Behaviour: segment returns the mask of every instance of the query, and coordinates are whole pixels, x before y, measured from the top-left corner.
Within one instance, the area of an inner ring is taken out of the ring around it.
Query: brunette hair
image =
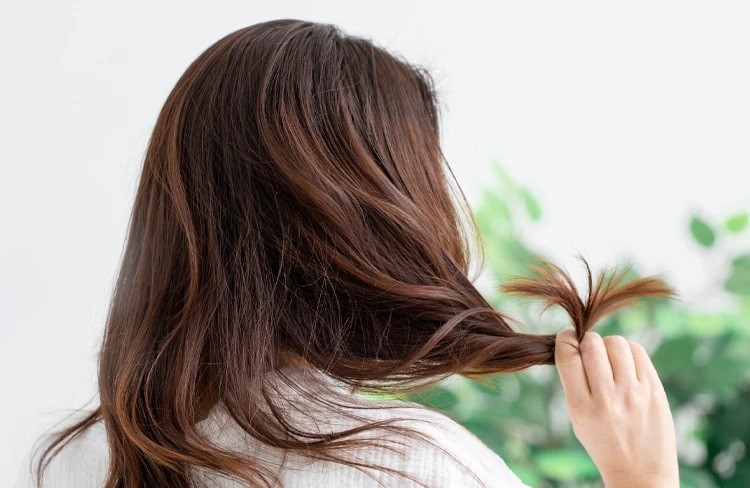
[[[469,256],[475,251],[482,269],[481,241],[466,200],[441,152],[438,101],[433,81],[425,68],[413,65],[365,39],[344,34],[333,25],[294,20],[274,20],[239,29],[213,44],[188,67],[163,105],[147,149],[101,347],[98,374],[99,405],[88,417],[55,435],[37,464],[37,482],[41,485],[44,468],[65,445],[100,420],[105,424],[110,452],[106,487],[191,487],[190,466],[210,469],[257,487],[277,481],[260,462],[221,448],[202,437],[194,426],[198,408],[207,398],[220,401],[245,432],[265,443],[313,457],[357,465],[341,454],[343,447],[357,448],[353,433],[388,428],[387,423],[316,435],[291,426],[270,399],[264,376],[292,358],[307,363],[335,380],[360,388],[394,390],[430,383],[451,375],[508,372],[554,362],[554,335],[535,335],[513,330],[507,317],[493,308],[472,284]],[[521,278],[504,287],[506,291],[539,297],[566,309],[581,336],[602,316],[640,296],[670,296],[671,290],[655,277],[626,282],[623,273],[600,275],[583,300],[565,271],[550,263],[540,262],[536,278]]]

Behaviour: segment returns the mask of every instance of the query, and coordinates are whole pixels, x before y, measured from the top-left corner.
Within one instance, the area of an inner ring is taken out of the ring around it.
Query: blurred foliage
[[[711,247],[714,243],[716,239],[714,230],[712,228],[708,223],[699,216],[696,215],[691,218],[690,228],[693,238],[700,244],[706,247]]]
[[[601,334],[623,334],[642,343],[648,349],[668,393],[677,428],[682,484],[686,488],[750,487],[750,456],[747,452],[750,435],[750,257],[750,252],[730,257],[729,272],[723,284],[724,292],[733,295],[731,311],[703,312],[692,310],[679,301],[643,300],[639,306],[624,310],[605,319],[596,327]],[[454,378],[406,398],[442,410],[465,426],[499,454],[526,483],[535,487],[602,486],[597,470],[572,432],[567,416],[564,398],[555,369],[548,366],[540,366],[517,374],[495,375],[485,378],[484,384],[465,378]],[[529,265],[538,254],[521,239],[522,227],[532,225],[543,217],[542,208],[531,192],[496,165],[497,185],[485,191],[475,212],[486,250],[487,267],[496,285],[513,275],[527,275]],[[703,253],[713,253],[717,241],[732,238],[748,229],[748,213],[737,213],[716,226],[696,214],[686,227]],[[492,305],[521,321],[531,331],[554,333],[559,329],[563,315],[534,315],[529,303],[483,290]]]

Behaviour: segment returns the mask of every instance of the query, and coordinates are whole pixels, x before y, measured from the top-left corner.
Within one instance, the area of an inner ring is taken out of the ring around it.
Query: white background
[[[7,486],[36,433],[63,409],[79,407],[95,394],[95,353],[120,252],[138,170],[150,130],[166,95],[189,62],[214,41],[235,29],[266,19],[290,17],[334,23],[351,33],[365,35],[431,69],[444,101],[444,143],[449,162],[470,199],[475,201],[483,181],[491,177],[488,162],[497,157],[514,176],[538,194],[545,212],[543,223],[524,230],[536,248],[568,264],[579,251],[598,266],[631,257],[645,272],[664,273],[693,307],[718,306],[703,291],[723,271],[688,239],[687,221],[695,210],[714,220],[749,207],[748,176],[750,117],[750,3],[738,1],[620,1],[367,2],[347,1],[316,2],[279,0],[263,2],[28,1],[4,3],[0,17],[0,294],[0,366],[3,416],[0,422],[0,485]]]

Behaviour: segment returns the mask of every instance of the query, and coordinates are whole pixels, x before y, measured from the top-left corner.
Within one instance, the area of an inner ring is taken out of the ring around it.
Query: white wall
[[[567,263],[580,250],[597,266],[631,256],[645,271],[666,273],[691,303],[701,303],[703,286],[715,270],[687,238],[687,217],[693,209],[715,218],[749,206],[750,69],[748,63],[750,4],[741,1],[513,2],[295,1],[112,2],[71,0],[64,2],[7,2],[0,17],[0,155],[0,371],[3,387],[0,457],[0,485],[6,486],[35,434],[59,409],[78,407],[94,395],[95,352],[119,255],[137,173],[149,132],[164,98],[188,63],[212,42],[238,27],[273,18],[292,17],[336,23],[349,32],[367,35],[432,69],[445,100],[445,149],[457,177],[473,201],[483,180],[490,176],[488,161],[495,156],[540,196],[546,211],[544,223],[526,231],[539,248]]]

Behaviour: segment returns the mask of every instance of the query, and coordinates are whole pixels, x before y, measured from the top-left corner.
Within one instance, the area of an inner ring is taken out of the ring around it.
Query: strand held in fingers
[[[581,341],[586,333],[598,322],[606,316],[622,308],[634,305],[638,299],[647,297],[658,298],[674,298],[677,293],[660,277],[648,276],[628,280],[629,267],[611,269],[600,271],[595,278],[587,261],[579,256],[586,274],[586,289],[584,295],[579,291],[570,273],[552,262],[542,259],[530,268],[536,275],[532,277],[515,277],[501,286],[501,290],[506,293],[541,300],[543,304],[542,312],[559,305],[569,317],[574,328],[577,342]],[[554,336],[550,336],[553,340],[546,364],[554,364]]]

